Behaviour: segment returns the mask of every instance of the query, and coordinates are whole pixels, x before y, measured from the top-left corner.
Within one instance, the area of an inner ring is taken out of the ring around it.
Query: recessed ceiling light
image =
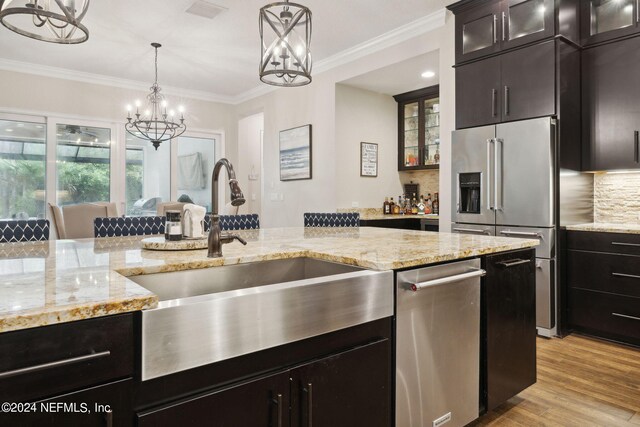
[[[6,128],[6,132],[13,132],[13,129],[8,128],[7,130]]]
[[[431,78],[435,76],[435,72],[429,70],[424,72],[421,75],[422,78]]]

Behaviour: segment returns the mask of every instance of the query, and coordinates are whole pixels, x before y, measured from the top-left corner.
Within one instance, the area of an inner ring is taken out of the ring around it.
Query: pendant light
[[[310,83],[312,79],[311,75],[312,65],[310,46],[312,23],[312,14],[308,8],[299,4],[291,3],[287,0],[269,4],[260,9],[259,26],[261,45],[261,59],[259,73],[261,81],[267,84],[286,87],[302,86]]]
[[[64,44],[78,44],[86,41],[89,36],[89,31],[81,22],[87,12],[90,0],[25,0],[4,0],[0,0],[0,23],[10,30],[30,38],[53,43]]]

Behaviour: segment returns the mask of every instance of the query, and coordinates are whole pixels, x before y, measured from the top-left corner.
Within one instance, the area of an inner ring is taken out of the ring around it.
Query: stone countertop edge
[[[250,243],[246,247],[239,244],[224,245],[225,257],[212,259],[206,257],[206,249],[169,252],[153,251],[140,249],[142,237],[134,238],[88,239],[53,241],[31,245],[20,245],[20,254],[15,256],[16,247],[11,244],[0,244],[0,333],[104,316],[156,308],[158,296],[126,278],[132,276],[288,258],[307,257],[353,265],[375,270],[396,270],[533,247],[539,244],[537,240],[427,232],[366,227],[351,229],[308,229],[297,228],[264,229],[240,232]],[[87,265],[80,264],[74,267],[76,260],[82,260]]]
[[[586,224],[582,224],[572,225],[566,226],[566,229],[570,231],[602,232],[614,233],[629,234],[640,234],[640,224],[625,224],[603,223],[588,223]]]

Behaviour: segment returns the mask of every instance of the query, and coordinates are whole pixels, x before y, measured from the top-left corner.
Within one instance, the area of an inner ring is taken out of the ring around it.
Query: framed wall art
[[[312,179],[312,125],[307,125],[281,131],[279,135],[280,181],[286,181]]]
[[[378,177],[378,144],[376,143],[361,142],[360,147],[360,176],[365,177]]]

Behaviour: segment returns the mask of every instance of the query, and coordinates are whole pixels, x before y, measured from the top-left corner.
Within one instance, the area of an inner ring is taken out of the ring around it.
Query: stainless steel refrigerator
[[[558,221],[556,191],[557,168],[556,153],[556,123],[553,117],[535,119],[454,131],[452,142],[452,187],[455,193],[452,202],[452,232],[540,239],[540,244],[536,250],[536,309],[538,334],[551,337],[555,329],[556,278],[556,226]]]

